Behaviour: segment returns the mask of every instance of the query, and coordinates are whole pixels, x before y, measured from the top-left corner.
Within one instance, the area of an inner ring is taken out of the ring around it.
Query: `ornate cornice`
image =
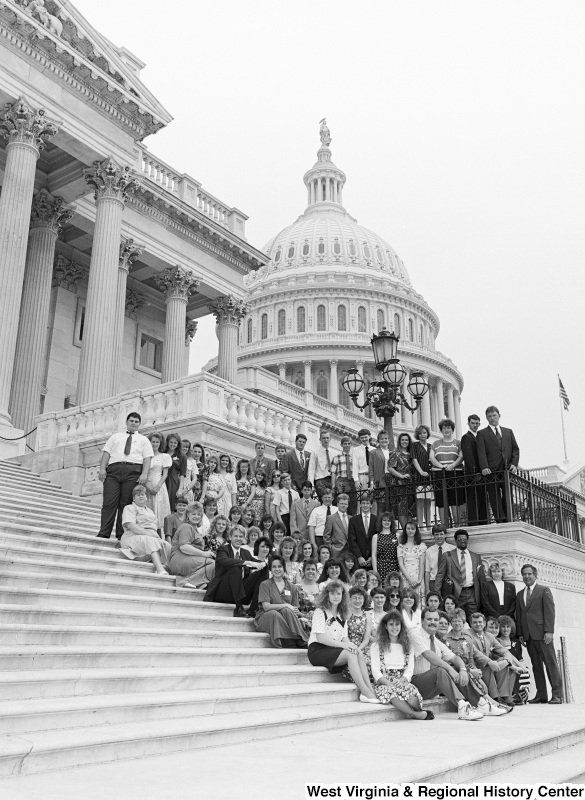
[[[192,273],[177,265],[177,266],[165,269],[160,275],[156,275],[154,279],[160,291],[164,294],[167,299],[176,298],[187,300],[188,297],[196,291],[200,284],[200,280],[194,277]]]
[[[52,281],[52,286],[64,288],[71,292],[75,292],[79,281],[84,278],[87,272],[83,266],[67,259],[60,254],[55,257]]]
[[[126,289],[125,308],[125,315],[132,319],[136,319],[138,311],[139,311],[143,308],[147,301],[146,297],[142,294],[132,289],[128,288]]]
[[[215,316],[218,324],[235,324],[239,325],[241,321],[246,314],[248,310],[243,300],[236,299],[232,296],[226,295],[226,296],[218,298],[208,304],[210,310]]]
[[[119,267],[129,272],[129,270],[134,262],[142,253],[143,249],[134,244],[134,239],[130,238],[125,238],[120,242],[119,257]]]
[[[102,199],[115,199],[124,204],[131,193],[135,191],[136,185],[136,179],[130,167],[120,165],[110,157],[102,161],[95,161],[92,168],[84,171],[84,177],[86,181],[94,190],[94,198],[96,202]]]
[[[73,209],[64,205],[64,198],[52,196],[47,190],[43,188],[34,195],[31,208],[31,213],[30,228],[48,228],[57,234],[61,231],[63,224],[67,222],[71,217],[73,213]]]
[[[197,320],[188,319],[187,317],[185,328],[185,346],[189,346],[193,340],[194,337],[197,330],[198,324]]]
[[[56,124],[46,119],[44,109],[35,110],[28,105],[22,96],[13,103],[6,103],[4,107],[4,114],[0,123],[0,134],[9,140],[9,144],[19,143],[33,146],[40,152],[45,146],[45,140],[55,135],[58,129]]]

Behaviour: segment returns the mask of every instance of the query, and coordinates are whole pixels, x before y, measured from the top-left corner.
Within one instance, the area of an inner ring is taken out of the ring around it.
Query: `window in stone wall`
[[[161,373],[162,367],[163,342],[149,334],[141,333],[140,335],[139,366],[157,373]]]
[[[266,313],[261,315],[261,339],[267,339],[268,335],[268,316]]]
[[[288,249],[288,251],[287,255],[288,259],[293,259],[295,254],[295,248],[294,244],[291,244]]]
[[[367,332],[367,323],[366,308],[363,306],[358,306],[358,332]]]
[[[328,397],[328,383],[326,378],[323,372],[320,372],[316,380],[315,388],[316,390],[316,394],[321,397],[327,399]]]
[[[354,257],[357,256],[357,248],[355,242],[351,239],[349,245],[349,250],[350,256]]]
[[[394,313],[394,332],[397,336],[401,337],[401,320],[400,315],[396,313],[395,315]]]
[[[285,309],[280,309],[278,312],[278,335],[280,336],[285,335],[286,331],[286,314]]]
[[[86,309],[86,300],[78,297],[77,304],[73,341],[74,345],[81,347],[83,338]]]
[[[304,306],[299,306],[297,309],[297,332],[301,333],[305,332],[306,328],[306,311]]]
[[[281,257],[281,248],[279,247],[275,255],[274,259],[275,263],[278,263],[280,261]]]
[[[337,311],[337,320],[338,324],[337,326],[339,331],[347,331],[347,310],[345,305],[339,305]]]
[[[247,343],[251,343],[252,342],[253,330],[253,322],[251,318],[247,320]]]
[[[385,329],[385,323],[384,312],[382,309],[378,309],[377,312],[377,323],[378,333],[383,330]]]
[[[414,342],[414,325],[413,320],[409,317],[408,324],[408,329],[409,339]]]
[[[326,309],[324,305],[319,305],[317,308],[317,331],[326,331]]]
[[[308,242],[305,242],[304,246],[303,244],[302,255],[306,257],[307,256],[310,254],[310,246]]]

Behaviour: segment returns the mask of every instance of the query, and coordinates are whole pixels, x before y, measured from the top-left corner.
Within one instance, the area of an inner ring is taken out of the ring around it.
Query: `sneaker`
[[[491,700],[482,697],[479,701],[478,706],[478,710],[485,716],[502,716],[508,714],[508,709],[501,706]]]
[[[460,704],[458,711],[458,718],[462,720],[472,721],[479,720],[483,718],[483,713],[476,708],[472,707],[469,702]]]

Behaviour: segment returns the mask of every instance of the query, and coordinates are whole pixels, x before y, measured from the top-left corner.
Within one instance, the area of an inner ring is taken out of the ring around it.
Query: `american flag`
[[[558,375],[559,389],[559,395],[562,400],[564,409],[566,412],[569,408],[570,403],[568,395],[559,376]]]

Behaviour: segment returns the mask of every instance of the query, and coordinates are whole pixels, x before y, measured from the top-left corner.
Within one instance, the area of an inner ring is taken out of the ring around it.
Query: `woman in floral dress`
[[[236,504],[243,508],[247,503],[252,491],[253,485],[253,478],[250,472],[250,463],[248,459],[242,459],[237,462],[235,477],[236,485]]]
[[[414,514],[416,503],[416,497],[413,486],[412,490],[405,486],[414,480],[413,473],[414,468],[412,463],[411,450],[412,441],[408,434],[403,433],[399,435],[396,450],[390,451],[388,461],[388,471],[391,476],[390,500],[392,504],[392,509],[401,526],[405,525],[409,517]]]
[[[225,487],[225,491],[218,500],[218,513],[229,514],[230,508],[236,504],[236,500],[237,490],[235,477],[231,460],[227,454],[221,454],[219,457],[219,464],[218,473]]]
[[[398,571],[398,557],[397,553],[398,545],[398,541],[393,524],[393,515],[389,512],[384,512],[381,516],[380,520],[381,530],[372,537],[372,566],[374,571],[378,573],[382,586],[387,575],[391,572]]]
[[[399,567],[401,575],[402,587],[414,589],[418,598],[418,606],[422,605],[424,598],[424,573],[426,546],[422,541],[418,527],[415,522],[408,522],[404,527],[397,551]]]
[[[260,526],[263,517],[265,513],[266,479],[266,474],[263,470],[258,469],[255,474],[254,478],[251,482],[251,492],[248,498],[246,505],[254,511],[254,524]]]
[[[179,488],[181,484],[181,478],[186,477],[187,463],[187,458],[182,454],[181,445],[181,439],[179,434],[171,433],[167,438],[167,447],[166,452],[171,457],[172,463],[168,471],[166,482],[171,510],[173,513],[176,509],[176,498],[179,493]]]
[[[151,462],[146,484],[148,507],[153,511],[157,518],[159,533],[164,529],[164,520],[171,512],[167,488],[165,483],[169,469],[172,464],[171,456],[164,452],[164,436],[160,433],[151,433],[149,437],[154,453]]]
[[[181,484],[179,489],[179,493],[186,497],[189,503],[195,502],[194,488],[198,481],[198,470],[196,460],[192,453],[192,448],[190,440],[182,439],[181,444],[181,450],[187,461],[186,474],[185,478],[181,480]]]

